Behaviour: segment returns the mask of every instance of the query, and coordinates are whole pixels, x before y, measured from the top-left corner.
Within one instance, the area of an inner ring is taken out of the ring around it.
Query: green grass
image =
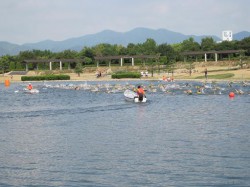
[[[232,73],[225,73],[227,74],[222,74],[212,75],[208,75],[208,79],[226,79],[231,78],[235,75]],[[205,79],[205,77],[203,76],[199,76],[194,79]]]
[[[241,68],[236,67],[234,68],[221,69],[209,70],[208,69],[208,74],[210,72],[214,72],[227,71],[239,70]]]

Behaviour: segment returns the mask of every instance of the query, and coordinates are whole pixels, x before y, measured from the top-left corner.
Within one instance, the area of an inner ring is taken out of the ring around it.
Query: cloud
[[[245,30],[250,31],[250,22],[248,18],[250,14],[248,10],[250,1],[242,0],[184,0],[153,0],[128,0],[124,1],[118,0],[44,0],[9,0],[0,2],[1,11],[0,22],[0,41],[8,41],[16,43],[36,42],[48,39],[57,40],[61,40],[99,32],[105,29],[111,29],[117,31],[124,32],[137,27],[147,27],[155,29],[164,28],[185,34],[194,34],[199,35],[208,34],[220,36],[222,30],[232,29],[234,33]]]

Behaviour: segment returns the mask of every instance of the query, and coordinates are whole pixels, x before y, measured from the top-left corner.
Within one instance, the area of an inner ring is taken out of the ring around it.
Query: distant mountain
[[[68,49],[79,51],[85,46],[90,47],[102,43],[117,44],[121,45],[126,46],[130,43],[135,43],[133,44],[141,43],[145,42],[147,38],[151,38],[155,40],[157,44],[167,43],[168,44],[179,43],[191,37],[196,41],[200,43],[203,38],[208,37],[212,37],[216,42],[221,40],[219,37],[215,36],[202,35],[202,36],[189,35],[185,35],[180,33],[164,29],[157,29],[157,30],[145,28],[136,28],[132,30],[127,32],[117,32],[110,30],[105,30],[101,32],[95,34],[91,34],[80,37],[72,38],[65,40],[61,41],[57,41],[47,40],[36,43],[28,43],[21,45],[13,44],[6,42],[0,42],[0,56],[7,54],[14,55],[18,54],[21,51],[36,49],[41,50],[50,50],[53,52],[57,52],[62,51]],[[246,37],[250,36],[249,32],[244,31],[236,34],[233,36],[235,40],[240,40]]]
[[[28,50],[30,49],[25,46],[22,46],[17,44],[13,44],[8,42],[0,41],[0,56],[8,54],[11,55],[15,55],[19,53],[21,51]]]
[[[47,49],[54,51],[59,51],[67,49],[71,49],[80,50],[85,46],[94,46],[101,43],[118,44],[126,46],[130,43],[141,43],[145,42],[147,38],[151,38],[155,40],[157,44],[166,43],[170,44],[182,42],[184,40],[190,37],[194,37],[195,41],[200,42],[202,38],[206,37],[208,36],[202,36],[186,35],[164,29],[160,29],[156,30],[145,28],[137,28],[130,31],[122,33],[123,32],[117,32],[110,30],[105,30],[101,32],[95,34],[87,35],[81,37],[68,39],[63,41],[58,42],[48,41],[31,44],[24,44],[24,45],[32,48],[37,47],[41,47],[38,49],[45,49],[47,44]],[[218,42],[219,38],[215,36],[211,36]]]
[[[242,31],[242,32],[237,33],[233,35],[233,40],[238,40],[239,41],[247,37],[250,37],[250,32],[246,31]]]

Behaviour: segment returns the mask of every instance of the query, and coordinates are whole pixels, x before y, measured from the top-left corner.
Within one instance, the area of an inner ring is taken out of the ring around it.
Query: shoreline
[[[74,80],[76,79],[66,80],[53,80],[35,81],[28,81],[14,80],[6,79],[2,80],[0,78],[0,84],[4,84],[5,82],[5,80],[9,80],[11,84],[12,83],[26,83],[31,82],[35,83],[42,82],[106,82],[111,81],[115,82],[130,81],[160,81],[165,83],[169,83],[181,81],[200,82],[237,82],[250,82],[250,80],[248,79],[211,79],[206,79],[208,80],[202,79],[178,79],[178,78],[173,81],[165,81],[161,79],[154,78],[152,79],[80,79]]]
[[[181,73],[177,71],[174,74],[174,81],[195,81],[200,82],[211,81],[224,82],[233,81],[231,82],[238,81],[250,81],[250,69],[243,69],[231,71],[210,72],[210,74],[208,71],[208,76],[211,75],[216,75],[230,73],[234,74],[234,76],[230,78],[220,79],[210,79],[206,80],[205,77],[201,79],[197,79],[195,78],[199,76],[203,77],[204,75],[201,68],[200,70],[199,68],[199,72],[193,73],[190,77],[188,73]],[[102,77],[96,78],[95,73],[84,73],[80,74],[80,78],[76,73],[65,73],[65,74],[70,76],[70,80],[51,80],[54,81],[76,81],[74,82],[81,81],[101,81],[99,82],[106,81],[132,81],[130,80],[139,81],[163,81],[162,78],[164,76],[170,77],[173,75],[169,73],[157,73],[155,72],[153,77],[152,78],[150,73],[148,77],[144,77],[137,79],[131,79],[133,78],[125,79],[113,79],[112,80],[111,75],[106,75]],[[11,83],[26,82],[30,82],[28,81],[22,81],[20,77],[24,75],[16,75],[0,74],[0,83],[5,83],[5,80],[9,80]],[[27,76],[36,74],[34,72],[30,71],[27,75]],[[43,82],[41,81],[29,81],[32,82]],[[212,69],[215,67],[209,67]],[[49,79],[48,82],[50,81]]]

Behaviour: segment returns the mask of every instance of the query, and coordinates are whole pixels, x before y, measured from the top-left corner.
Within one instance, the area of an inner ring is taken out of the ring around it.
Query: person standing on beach
[[[205,72],[204,70],[206,81],[207,79],[207,74],[208,72],[206,67]]]

